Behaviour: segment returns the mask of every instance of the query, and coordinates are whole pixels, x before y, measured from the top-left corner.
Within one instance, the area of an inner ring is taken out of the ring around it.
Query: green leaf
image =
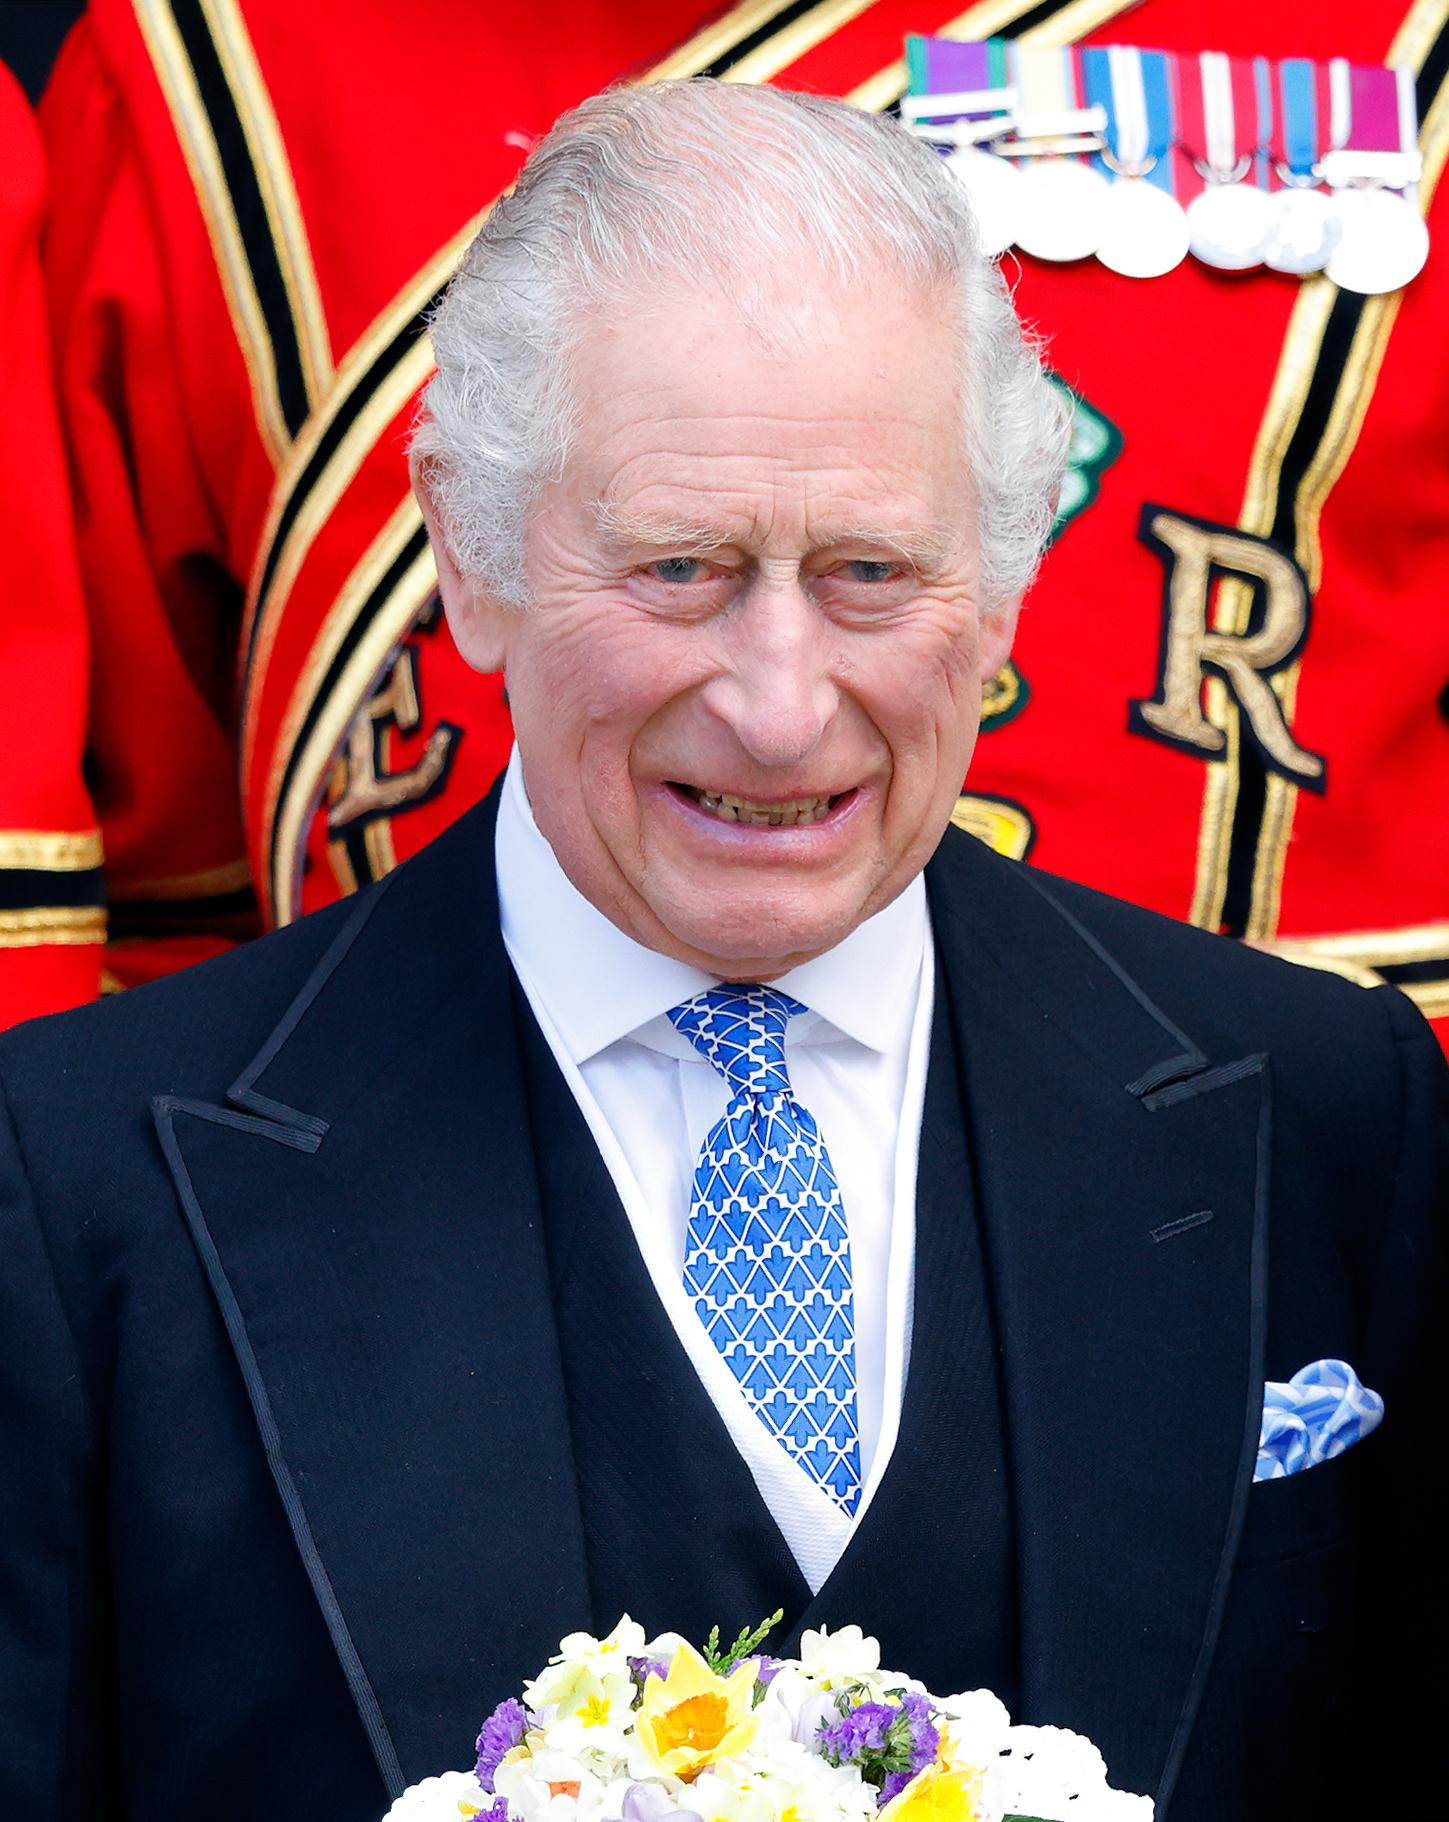
[[[752,1630],[742,1630],[732,1646],[725,1652],[719,1651],[719,1627],[714,1626],[702,1654],[711,1671],[718,1676],[727,1676],[738,1662],[754,1655],[766,1637],[783,1618],[783,1609],[778,1610]]]

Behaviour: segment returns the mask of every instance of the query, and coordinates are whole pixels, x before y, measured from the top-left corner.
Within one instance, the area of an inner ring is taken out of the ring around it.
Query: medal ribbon
[[[1244,159],[1256,162],[1260,147],[1267,144],[1257,71],[1251,61],[1208,51],[1196,57],[1176,58],[1180,158],[1177,162],[1179,199],[1194,197],[1208,184],[1243,180],[1253,167],[1242,168]]]
[[[1007,112],[1015,99],[1008,88],[1006,41],[995,39],[966,43],[912,34],[906,41],[909,92],[901,110],[907,119],[947,122],[962,119],[983,119]],[[944,105],[938,109],[919,105],[927,97],[940,97]]]
[[[1176,137],[1174,104],[1166,54],[1127,46],[1087,49],[1080,52],[1081,84],[1085,103],[1102,105],[1107,114],[1106,141],[1117,163],[1131,173],[1139,174],[1169,195],[1175,195],[1174,172],[1167,154]],[[1117,179],[1122,176],[1100,157],[1096,161],[1104,174]]]
[[[1019,125],[1025,137],[1046,123],[1064,120],[1083,106],[1071,47],[1049,47],[1012,41],[1007,44],[1008,80],[1014,84],[1020,97]],[[1077,154],[1063,154],[1078,160]]]
[[[1308,59],[1285,59],[1279,65],[1279,92],[1278,129],[1274,134],[1273,147],[1275,159],[1299,178],[1311,175],[1319,153],[1317,89],[1315,65]]]
[[[1345,65],[1348,116],[1346,136],[1341,142],[1335,137],[1335,146],[1342,144],[1353,150],[1394,151],[1401,149],[1401,138],[1398,84],[1395,71],[1385,66]],[[1335,59],[1335,74],[1342,60]]]
[[[1271,148],[1275,127],[1275,116],[1271,65],[1267,57],[1257,56],[1252,61],[1252,71],[1256,125],[1255,143],[1253,149],[1254,166],[1253,179],[1259,187],[1266,190],[1271,188]]]

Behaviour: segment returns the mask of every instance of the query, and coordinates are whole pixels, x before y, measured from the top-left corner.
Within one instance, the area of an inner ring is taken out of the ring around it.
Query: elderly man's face
[[[812,310],[782,347],[764,348],[730,306],[706,294],[589,326],[575,366],[581,431],[563,479],[547,489],[529,525],[527,565],[535,606],[521,613],[482,598],[440,557],[444,597],[462,652],[481,669],[505,668],[525,780],[537,822],[576,888],[637,941],[731,979],[769,978],[834,945],[903,890],[932,853],[953,807],[974,746],[982,683],[1008,654],[1015,611],[983,618],[976,605],[977,561],[952,330],[944,314],[885,289],[862,299]]]

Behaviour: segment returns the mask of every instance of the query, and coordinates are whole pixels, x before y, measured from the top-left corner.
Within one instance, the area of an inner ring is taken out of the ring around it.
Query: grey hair
[[[802,265],[849,296],[889,275],[955,301],[967,453],[974,482],[983,610],[1014,601],[1026,589],[1050,534],[1068,438],[1067,410],[1022,329],[1000,270],[983,256],[967,193],[940,158],[892,119],[815,95],[698,79],[604,91],[562,118],[531,154],[514,188],[490,212],[436,313],[431,331],[437,365],[413,439],[452,556],[459,568],[514,605],[526,605],[525,534],[529,510],[548,480],[561,474],[576,428],[569,382],[569,348],[590,310],[681,289],[681,274],[714,283],[751,305],[768,332],[773,304],[787,306]]]

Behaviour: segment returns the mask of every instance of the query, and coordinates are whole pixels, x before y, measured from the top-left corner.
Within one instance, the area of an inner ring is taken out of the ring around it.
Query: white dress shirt
[[[814,1115],[840,1185],[851,1249],[863,1497],[851,1519],[767,1431],[700,1322],[682,1279],[694,1170],[706,1135],[724,1113],[731,1094],[723,1076],[674,1028],[666,1013],[720,979],[637,944],[594,908],[569,881],[534,821],[515,748],[500,802],[495,844],[503,939],[531,1007],[608,1166],[653,1283],[685,1350],[813,1592],[822,1586],[868,1506],[894,1446],[908,1361],[912,1302],[916,1165],[934,991],[934,961],[924,884],[920,879],[834,949],[772,982],[808,1008],[786,1027],[786,1061],[795,1098]]]

